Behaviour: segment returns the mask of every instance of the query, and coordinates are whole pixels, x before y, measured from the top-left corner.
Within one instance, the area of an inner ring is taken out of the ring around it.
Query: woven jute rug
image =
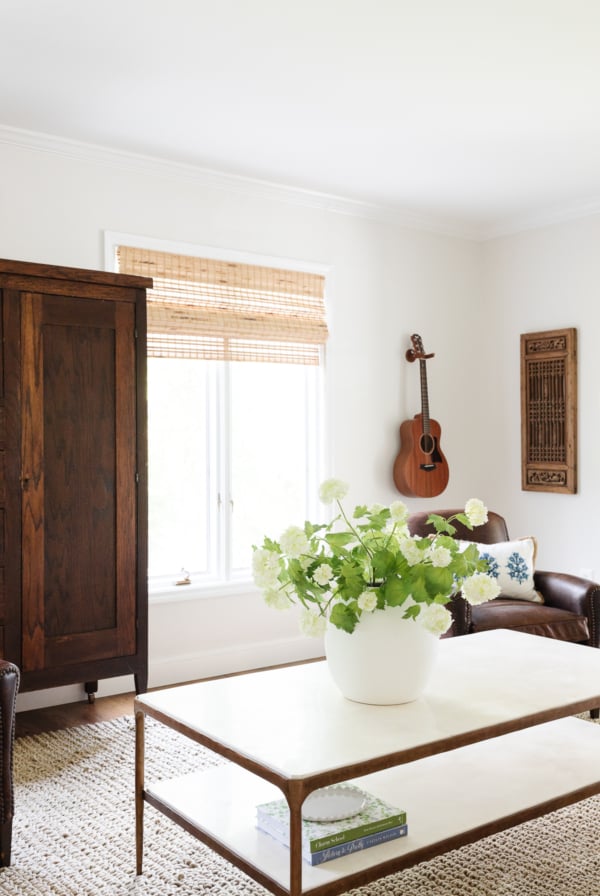
[[[17,784],[12,866],[0,872],[0,894],[15,896],[212,896],[266,896],[266,891],[152,808],[145,809],[144,875],[135,878],[134,813],[134,721],[128,718],[20,739],[16,742],[15,771]],[[600,892],[600,796],[580,803],[351,892],[355,896],[550,896],[598,896]],[[146,738],[153,778],[166,777],[221,761],[175,732],[148,720]]]

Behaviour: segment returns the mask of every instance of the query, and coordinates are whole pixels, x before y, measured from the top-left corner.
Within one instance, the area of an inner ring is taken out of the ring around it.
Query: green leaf
[[[427,591],[431,598],[435,598],[439,594],[447,594],[451,593],[453,589],[454,577],[453,573],[447,568],[425,567],[425,579]]]
[[[433,525],[437,533],[445,533],[451,535],[455,534],[456,528],[445,518],[437,514],[430,514],[427,520],[427,523]]]
[[[463,557],[470,562],[477,562],[480,558],[479,549],[475,543],[470,543],[465,549],[462,553]]]
[[[445,534],[441,533],[436,536],[435,540],[435,544],[438,546],[447,548],[453,555],[458,552],[458,543],[452,536]]]
[[[338,590],[340,595],[345,600],[352,598],[356,598],[364,591],[366,586],[361,566],[356,565],[349,561],[345,561],[340,566],[338,578],[339,587]]]
[[[355,540],[353,533],[345,532],[338,533],[329,533],[324,537],[326,542],[329,544],[332,549],[341,548]]]
[[[420,612],[420,606],[411,605],[405,612],[403,618],[408,619],[416,619]]]
[[[313,524],[308,521],[306,521],[304,525],[304,532],[307,538],[311,539],[313,535],[327,528],[327,524]]]
[[[389,509],[384,507],[379,511],[375,513],[369,514],[370,523],[369,528],[371,529],[380,530],[385,527],[390,517]]]
[[[375,551],[372,560],[372,565],[375,578],[380,579],[384,578],[394,571],[396,564],[396,556],[390,551],[386,549]]]
[[[362,517],[367,513],[368,509],[366,505],[359,505],[355,507],[353,515],[353,519],[358,519]]]
[[[424,571],[418,572],[415,571],[410,583],[410,592],[415,602],[421,602],[428,601],[431,595],[427,586],[426,577]]]
[[[349,633],[353,632],[358,621],[358,615],[355,609],[348,605],[343,603],[336,603],[332,609],[330,617],[330,622],[337,627]]]
[[[392,606],[399,606],[404,603],[410,592],[410,583],[401,578],[395,576],[390,578],[380,587],[380,591],[387,605]]]

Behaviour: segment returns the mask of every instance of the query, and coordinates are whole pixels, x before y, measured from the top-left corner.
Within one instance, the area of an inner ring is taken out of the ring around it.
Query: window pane
[[[265,533],[276,538],[291,524],[302,525],[307,517],[307,497],[314,486],[317,459],[315,430],[318,411],[315,399],[319,368],[299,365],[248,363],[232,363],[230,369],[231,419],[231,496],[233,501],[231,555],[231,569],[238,572],[251,566],[251,545],[261,543]]]
[[[150,358],[148,364],[149,518],[149,575],[177,575],[182,567],[191,572],[206,572],[209,564],[208,485],[209,476],[208,385],[209,362],[166,358]]]

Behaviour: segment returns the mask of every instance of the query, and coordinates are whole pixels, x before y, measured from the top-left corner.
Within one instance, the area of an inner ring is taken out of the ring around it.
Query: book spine
[[[402,825],[407,823],[406,812],[402,811],[394,815],[364,823],[356,827],[337,831],[310,840],[303,834],[303,847],[311,852],[316,852]],[[268,815],[258,812],[257,817],[259,826],[274,834],[279,834],[284,842],[289,841],[289,825],[285,825]]]
[[[406,823],[398,826],[340,844],[330,848],[304,855],[305,860],[310,861],[310,864],[314,866],[326,862],[381,844],[407,835],[408,829]]]
[[[357,827],[345,830],[318,838],[311,840],[309,844],[311,852],[315,852],[319,851],[397,827],[406,824],[406,812],[401,812],[396,815],[363,824]]]

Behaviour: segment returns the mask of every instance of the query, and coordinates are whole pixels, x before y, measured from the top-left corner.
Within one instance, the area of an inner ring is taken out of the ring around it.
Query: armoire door
[[[22,577],[22,669],[25,673],[132,654],[136,652],[136,432],[135,307],[130,303],[28,292],[21,294],[21,345]]]

